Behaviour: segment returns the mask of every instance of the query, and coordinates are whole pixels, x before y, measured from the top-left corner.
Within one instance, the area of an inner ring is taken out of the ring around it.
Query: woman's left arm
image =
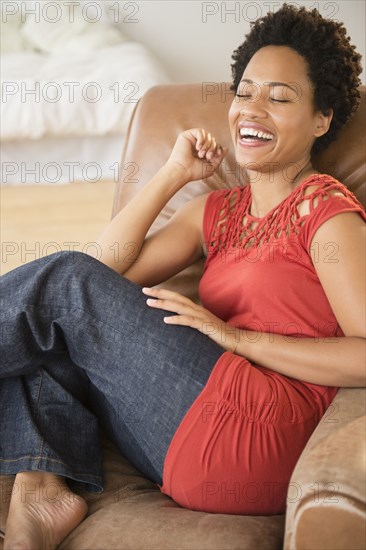
[[[317,274],[337,320],[345,336],[341,337],[313,338],[297,338],[271,333],[258,333],[233,327],[218,318],[206,309],[178,293],[162,289],[144,289],[144,293],[155,299],[149,301],[147,305],[178,314],[164,318],[166,323],[189,326],[198,330],[210,337],[225,349],[243,357],[256,364],[264,366],[289,377],[316,384],[329,386],[362,387],[366,385],[366,368],[365,339],[366,335],[365,252],[366,225],[357,213],[348,212],[335,215],[319,227],[312,240],[312,247],[316,244],[319,256],[314,263]],[[332,262],[327,261],[329,244],[337,244],[337,258],[332,257]]]
[[[365,307],[366,303],[365,248],[366,225],[357,213],[347,212],[334,216],[321,225],[314,235],[311,248],[315,245],[319,255],[314,264],[317,274],[336,318],[345,336],[321,339],[301,338],[296,339],[276,334],[262,334],[260,340],[249,342],[253,335],[247,332],[240,340],[236,352],[255,363],[264,365],[278,372],[291,377],[312,383],[331,386],[362,387],[366,385],[366,363],[365,352],[366,318]],[[337,246],[337,254],[332,262],[327,261],[330,244]]]

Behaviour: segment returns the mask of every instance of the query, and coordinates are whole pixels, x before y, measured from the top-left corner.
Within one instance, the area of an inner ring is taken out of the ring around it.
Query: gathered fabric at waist
[[[180,505],[190,509],[216,513],[255,515],[266,515],[284,513],[286,506],[286,497],[291,474],[302,451],[324,412],[339,389],[310,385],[281,375],[263,367],[253,365],[244,358],[226,351],[217,361],[205,387],[185,415],[172,440],[165,459],[162,492],[169,495]]]

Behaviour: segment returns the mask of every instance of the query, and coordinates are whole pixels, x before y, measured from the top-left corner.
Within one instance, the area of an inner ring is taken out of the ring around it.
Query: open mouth
[[[266,143],[271,141],[274,139],[274,135],[268,132],[261,131],[253,128],[240,127],[239,132],[239,136],[240,140],[246,143],[252,143],[256,142],[261,143]]]

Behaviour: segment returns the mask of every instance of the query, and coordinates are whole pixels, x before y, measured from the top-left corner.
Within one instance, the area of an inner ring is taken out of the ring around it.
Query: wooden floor
[[[3,274],[20,265],[60,250],[71,249],[82,250],[93,243],[110,220],[111,216],[114,191],[116,185],[114,181],[102,181],[95,183],[78,182],[70,184],[54,186],[46,185],[37,185],[1,186],[1,258],[0,269]]]

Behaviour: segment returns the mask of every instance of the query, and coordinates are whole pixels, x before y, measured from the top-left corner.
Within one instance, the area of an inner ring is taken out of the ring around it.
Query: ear
[[[328,110],[327,114],[322,113],[321,111],[317,111],[315,117],[315,124],[314,137],[318,138],[319,137],[325,134],[326,134],[329,129],[333,115],[333,109],[328,109]]]

